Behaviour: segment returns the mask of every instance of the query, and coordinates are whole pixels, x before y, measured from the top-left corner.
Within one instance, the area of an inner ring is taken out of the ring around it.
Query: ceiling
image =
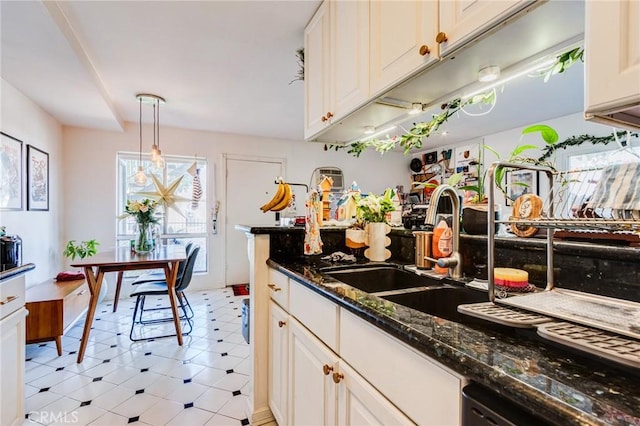
[[[320,4],[320,0],[290,1],[76,1],[51,2],[2,0],[0,4],[1,24],[1,77],[38,104],[64,125],[121,131],[125,122],[138,122],[139,107],[135,96],[139,92],[156,94],[167,99],[161,110],[161,122],[164,126],[296,140],[303,140],[304,93],[302,81],[293,81],[298,71],[296,50],[302,47],[304,27]],[[152,122],[152,112],[147,113],[144,122]]]
[[[304,27],[320,4],[320,0],[278,1],[269,0],[253,1],[2,1],[0,5],[1,29],[1,77],[38,104],[64,125],[121,132],[125,122],[138,123],[137,93],[153,93],[167,100],[161,109],[162,126],[303,141],[304,82],[294,81],[299,69],[295,50],[302,48]],[[439,133],[430,138],[429,144],[439,145],[457,142],[519,126],[581,111],[583,103],[583,73],[581,64],[545,83],[538,79],[522,78],[501,89],[495,109],[487,116],[450,120],[441,129],[450,132],[446,137]],[[408,97],[418,95],[414,85],[395,90],[399,97],[408,101],[421,101]],[[458,63],[456,70],[476,68]],[[145,123],[153,120],[149,110],[144,117]],[[443,67],[445,80],[453,75]],[[411,119],[429,120],[429,114]],[[577,18],[584,15],[579,9],[573,16]]]

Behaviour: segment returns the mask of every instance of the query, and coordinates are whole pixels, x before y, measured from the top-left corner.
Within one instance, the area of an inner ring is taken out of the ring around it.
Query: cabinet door
[[[374,96],[429,64],[435,62],[438,58],[438,52],[435,40],[437,34],[438,2],[417,0],[409,1],[377,1],[370,1],[370,93]]]
[[[355,371],[345,363],[341,361],[339,365],[339,383],[337,383],[338,401],[338,425],[350,426],[355,425],[409,425],[414,423],[400,411]]]
[[[24,385],[25,355],[25,323],[26,309],[22,308],[0,320],[0,405],[0,425],[21,425],[24,421]]]
[[[585,109],[587,113],[614,110],[618,107],[640,103],[640,1],[586,1],[585,47],[586,77]]]
[[[331,43],[331,78],[330,111],[333,115],[332,120],[337,120],[367,101],[369,93],[369,1],[343,1],[331,0],[329,4],[330,11]]]
[[[287,397],[288,353],[288,325],[289,319],[288,314],[277,305],[274,301],[270,300],[269,303],[270,315],[269,338],[269,378],[268,376],[269,387],[268,394],[269,406],[278,424],[283,425],[288,424],[287,419]]]
[[[304,34],[305,64],[304,74],[305,100],[305,139],[309,138],[324,128],[328,122],[326,117],[329,106],[329,85],[328,81],[329,73],[329,17],[326,1],[320,7],[306,28]]]
[[[336,424],[337,419],[336,400],[336,387],[331,374],[337,370],[338,357],[298,322],[290,316],[289,339],[290,346],[289,367],[289,402],[290,406],[288,424],[295,425],[329,425]]]
[[[447,0],[438,2],[440,6],[439,15],[439,31],[446,34],[447,41],[440,44],[440,57],[444,56],[486,31],[533,2],[529,0],[504,0],[500,1],[490,0]]]

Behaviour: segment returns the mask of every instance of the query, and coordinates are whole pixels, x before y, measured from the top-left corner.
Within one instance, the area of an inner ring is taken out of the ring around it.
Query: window
[[[200,158],[173,156],[165,156],[166,167],[162,170],[154,166],[148,155],[143,155],[142,165],[148,177],[147,183],[143,186],[135,184],[133,178],[139,167],[139,155],[132,153],[117,153],[117,182],[118,186],[117,201],[117,211],[119,215],[124,211],[127,200],[141,200],[145,198],[157,199],[161,190],[175,202],[165,210],[165,204],[159,203],[158,210],[160,216],[159,225],[162,244],[185,244],[190,241],[202,247],[195,266],[195,272],[206,272],[208,268],[207,261],[207,183],[208,167],[205,159]],[[127,218],[118,221],[116,238],[118,246],[128,246],[134,237],[135,222],[133,218]],[[201,187],[201,198],[197,201],[197,193],[194,195],[194,184],[196,180],[192,173],[197,173]],[[158,179],[159,188],[151,177],[151,173]]]

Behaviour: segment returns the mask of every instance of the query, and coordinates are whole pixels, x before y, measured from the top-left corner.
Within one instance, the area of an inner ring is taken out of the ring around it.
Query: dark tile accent
[[[246,418],[244,419],[242,419],[241,422],[242,426],[245,426],[250,424],[249,420]]]
[[[182,361],[183,365],[185,364],[189,364],[192,362],[189,360],[184,360]]]
[[[217,342],[223,342],[223,339],[218,339]]]
[[[147,342],[152,342],[156,340],[152,338],[153,339],[147,339]]]
[[[108,313],[106,312],[108,311],[105,310],[101,311],[101,313]]]
[[[234,306],[233,310],[237,310],[239,308],[235,307]]]
[[[120,332],[115,335],[119,336],[123,334],[122,333]]]
[[[96,321],[100,321],[102,319],[100,318],[95,318]]]
[[[64,370],[65,367],[60,367],[56,368],[56,371],[59,371]]]
[[[32,358],[27,358],[25,361],[27,362],[32,361]]]
[[[139,420],[139,416],[134,416],[136,417],[132,417],[128,419],[128,423],[132,423],[140,421]]]
[[[103,360],[103,363],[109,363],[110,361],[110,359],[105,359],[107,360]]]
[[[192,408],[194,405],[194,403],[192,402],[188,402],[190,403],[185,403],[184,405],[184,409]]]
[[[90,405],[92,401],[90,400],[86,401],[81,402],[80,407],[86,406]]]
[[[136,396],[137,394],[141,394],[145,392],[144,389],[138,389],[140,390],[136,390],[135,392]]]
[[[50,387],[44,387],[46,388],[41,388],[39,391],[39,393],[46,392],[50,390]]]
[[[95,378],[94,377],[93,382],[97,382],[102,381],[103,377],[96,377],[98,378]]]
[[[209,311],[209,313],[213,313],[213,311]]]
[[[152,354],[152,352],[147,352],[143,355],[148,356]]]
[[[190,378],[186,379],[184,379],[183,382],[184,384],[191,383],[192,381],[192,379]]]
[[[237,396],[241,394],[241,391],[239,390],[234,391],[232,392],[233,396]]]
[[[221,353],[221,357],[222,355],[223,357],[228,355],[228,353],[224,352],[226,353]]]
[[[227,372],[225,373],[230,374],[234,372],[234,371],[233,369],[229,369],[225,371]]]
[[[141,373],[149,371],[149,368],[142,368],[140,371]]]
[[[114,344],[110,346],[110,348],[114,348],[118,346],[115,344]]]
[[[41,347],[45,347],[46,345],[46,343],[44,343],[37,346]]]
[[[238,318],[239,316],[239,318],[243,316],[241,315],[237,315]]]
[[[214,328],[214,331],[219,331],[219,328]]]
[[[70,351],[69,354],[70,355],[76,354],[78,352],[76,351]]]

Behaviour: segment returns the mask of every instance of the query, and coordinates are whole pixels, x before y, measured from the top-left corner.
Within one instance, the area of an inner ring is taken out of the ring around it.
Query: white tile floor
[[[129,341],[129,332],[135,299],[121,299],[117,313],[112,313],[112,302],[106,302],[98,306],[95,319],[83,362],[77,365],[77,352],[84,322],[83,319],[63,336],[63,356],[57,356],[54,342],[26,345],[26,409],[24,425],[121,425],[130,423],[136,425],[245,425],[249,423],[245,413],[249,376],[249,348],[241,334],[241,300],[247,296],[234,296],[231,289],[187,293],[195,314],[193,332],[184,338],[184,345],[180,348],[175,337],[136,342]],[[167,297],[159,299],[167,304]]]

